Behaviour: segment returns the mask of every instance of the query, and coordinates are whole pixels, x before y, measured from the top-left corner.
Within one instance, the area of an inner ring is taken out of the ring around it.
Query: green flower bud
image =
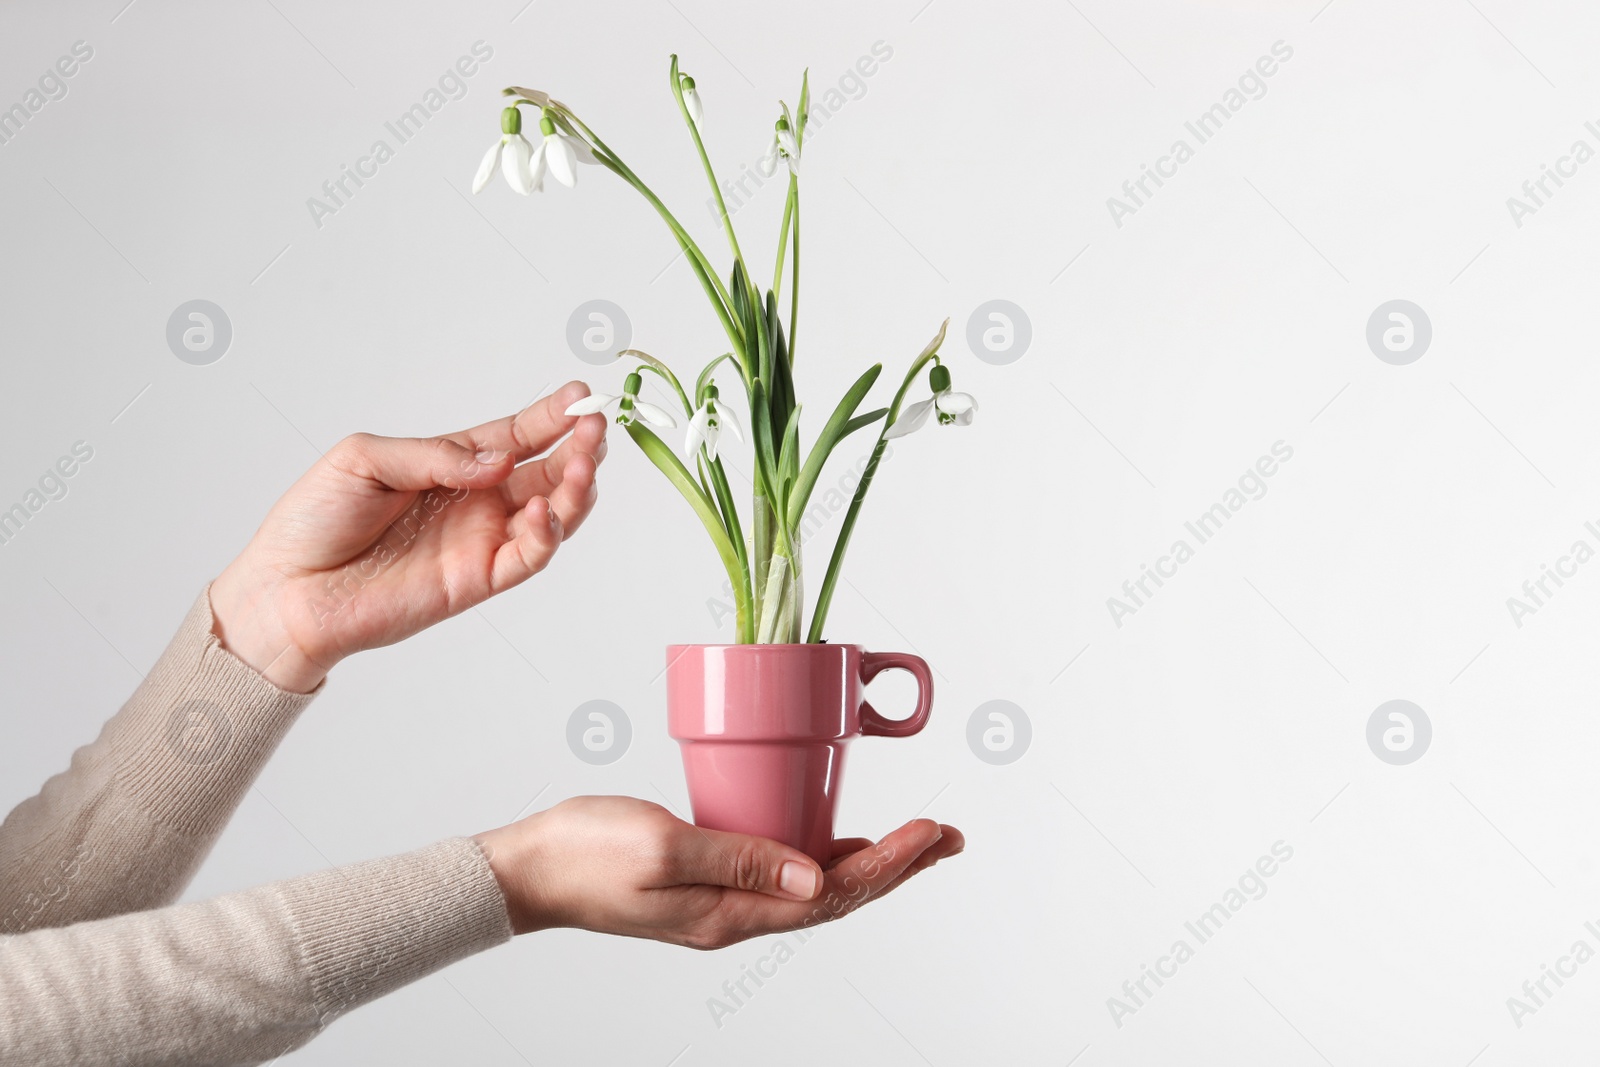
[[[713,383],[707,383],[704,389],[703,395],[704,401],[715,401],[719,395],[718,387]]]
[[[511,135],[519,134],[521,130],[521,119],[520,108],[516,106],[506,107],[502,112],[502,130],[504,134]]]
[[[775,123],[775,130],[782,132],[787,131],[791,128],[786,117],[780,116]]]
[[[681,75],[681,83],[682,89],[686,91],[691,91],[695,89],[695,81],[691,76],[685,75]]]
[[[546,115],[541,115],[540,128],[542,134],[547,137],[552,136],[556,133],[556,127],[552,120]]]
[[[640,373],[636,371],[630,373],[626,378],[624,384],[624,396],[629,397],[637,396],[642,386],[642,377]]]
[[[941,393],[951,388],[951,375],[947,368],[941,364],[936,364],[930,372],[929,382],[930,386],[935,393]]]

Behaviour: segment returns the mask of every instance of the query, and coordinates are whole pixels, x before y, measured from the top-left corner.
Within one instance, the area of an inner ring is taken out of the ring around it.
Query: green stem
[[[762,487],[763,481],[758,471],[754,479],[753,506],[753,534],[750,565],[755,603],[763,603],[766,595],[767,572],[772,550],[771,510]]]
[[[870,458],[845,516],[819,592],[807,638],[808,643],[819,643],[842,565],[859,512],[887,445],[887,432],[897,419],[904,398],[910,386],[925,365],[936,357],[944,335],[943,327],[938,337],[912,364],[894,398]]]
[[[728,307],[732,307],[731,297],[709,260],[686,230],[646,184],[632,171],[622,158],[575,116],[571,115],[572,120],[604,155],[602,162],[606,157],[614,164],[617,172],[651,202],[683,243],[687,246],[685,250],[711,277],[720,296]]]
[[[800,207],[797,175],[791,173],[790,191],[794,201],[794,228],[791,306],[788,343],[789,364],[793,367],[797,335],[796,336],[800,272]],[[803,73],[801,93],[798,102],[798,114],[793,121],[795,144],[802,157],[806,130],[809,120],[809,68]]]
[[[778,244],[774,276],[771,292],[775,295],[780,294],[791,219],[794,210],[797,191],[795,179],[791,174],[780,232],[780,239]]]
[[[789,558],[781,552],[773,555],[771,562],[771,571],[766,582],[767,595],[762,600],[756,639],[758,643],[775,643],[780,636],[787,638],[790,627],[782,625],[786,615],[792,615],[790,595],[791,585],[788,579],[789,569]]]
[[[674,389],[684,409],[686,415],[692,417],[694,410],[686,393],[675,374],[666,363],[641,350],[633,349],[626,349],[617,353],[618,358],[632,358],[640,360],[645,368],[654,372],[668,382]]]
[[[720,187],[697,125],[690,114],[685,100],[678,70],[677,55],[672,55],[670,67],[670,84],[684,121],[689,130],[702,163],[707,180],[711,187],[719,210],[720,220],[729,242],[731,251],[736,261],[743,262],[742,257]]]
[[[804,599],[802,575],[803,571],[802,562],[803,544],[791,534],[793,553],[790,560],[790,595],[793,608],[791,615],[789,632],[785,639],[788,643],[800,643]]]
[[[742,328],[735,324],[730,312],[732,300],[726,288],[698,245],[654,192],[634,174],[621,158],[579,118],[570,111],[556,112],[552,109],[554,113],[575,125],[591,143],[598,161],[633,187],[655,208],[674,235],[700,280],[724,328],[740,357],[742,372],[747,361],[745,341]]]
[[[788,355],[790,366],[794,364],[797,336],[796,332],[800,283],[800,202],[797,176],[791,175],[791,196],[793,200],[793,256],[791,276],[791,305],[788,342]]]

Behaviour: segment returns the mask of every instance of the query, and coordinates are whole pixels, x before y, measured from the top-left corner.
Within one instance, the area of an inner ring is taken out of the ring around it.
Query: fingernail
[[[491,465],[498,463],[508,454],[504,451],[494,450],[481,450],[476,453],[475,458],[480,464]]]
[[[817,871],[809,866],[795,861],[788,861],[780,868],[779,886],[784,892],[801,899],[808,900],[814,897],[818,889],[819,875]]]

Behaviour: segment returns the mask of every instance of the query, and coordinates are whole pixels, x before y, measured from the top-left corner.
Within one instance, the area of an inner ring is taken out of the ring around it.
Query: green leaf
[[[773,354],[770,331],[766,328],[763,309],[759,306],[754,309],[751,318],[751,328],[756,334],[757,343],[759,376],[767,383],[769,400],[775,384],[773,374]]]
[[[748,291],[741,262],[735,261],[730,277],[729,290],[734,307],[735,314],[742,326],[746,325],[748,321],[749,306]]]
[[[733,551],[739,553],[739,562],[748,572],[750,564],[749,551],[744,544],[744,529],[739,523],[739,508],[733,501],[733,490],[728,489],[728,477],[722,469],[722,459],[714,459],[710,464],[710,484],[717,495],[717,505],[722,508],[722,521],[728,530],[728,539],[733,542]]]
[[[797,479],[799,440],[799,417],[801,408],[797,406],[791,414],[784,435],[776,466],[782,485],[782,493],[778,501],[780,514],[786,510],[791,486]]]
[[[775,509],[781,504],[778,494],[779,485],[768,401],[765,390],[765,383],[759,379],[754,383],[752,401],[752,412],[754,447],[757,474],[761,491]]]
[[[744,345],[743,354],[747,364],[752,356],[758,356],[754,371],[759,374],[764,365],[758,344],[761,340],[758,330],[761,309],[759,303],[752,303],[751,296],[753,289],[741,261],[736,259],[730,278],[731,299],[734,307],[734,313],[743,336]]]
[[[782,346],[781,319],[774,292],[768,291],[764,312],[765,338],[771,357],[767,379],[770,402],[770,418],[773,426],[775,446],[787,431],[790,418],[796,404],[796,395],[787,352]]]
[[[839,438],[840,441],[859,430],[866,427],[883,418],[888,413],[888,407],[875,409],[871,412],[852,418],[845,426]]]
[[[789,529],[797,526],[811,493],[825,463],[837,443],[850,432],[848,427],[857,408],[871,389],[882,370],[882,363],[874,365],[861,375],[841,399],[818,437],[797,479],[794,494],[786,504]]]
[[[626,431],[646,456],[669,480],[696,512],[711,538],[735,591],[741,641],[753,640],[753,627],[743,565],[716,508],[675,453],[650,430],[635,420],[626,424]]]

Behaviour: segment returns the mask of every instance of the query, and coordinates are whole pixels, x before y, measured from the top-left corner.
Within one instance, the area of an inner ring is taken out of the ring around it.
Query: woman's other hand
[[[506,896],[514,933],[564,926],[645,938],[703,949],[721,948],[755,936],[792,930],[835,919],[887,894],[921,871],[962,850],[965,840],[957,829],[925,819],[911,821],[876,843],[861,838],[836,841],[832,860],[824,869],[799,851],[772,840],[702,829],[680,820],[659,805],[632,797],[578,797],[477,838]]]
[[[339,442],[278,500],[242,554],[214,581],[210,595],[219,635],[227,648],[284,690],[311,691],[338,661],[356,652],[397,642],[523,582],[548,564],[562,541],[577,530],[596,503],[596,469],[605,457],[607,423],[603,416],[567,417],[566,407],[589,393],[583,382],[571,382],[519,413],[466,431],[432,438],[388,438],[358,433]]]

